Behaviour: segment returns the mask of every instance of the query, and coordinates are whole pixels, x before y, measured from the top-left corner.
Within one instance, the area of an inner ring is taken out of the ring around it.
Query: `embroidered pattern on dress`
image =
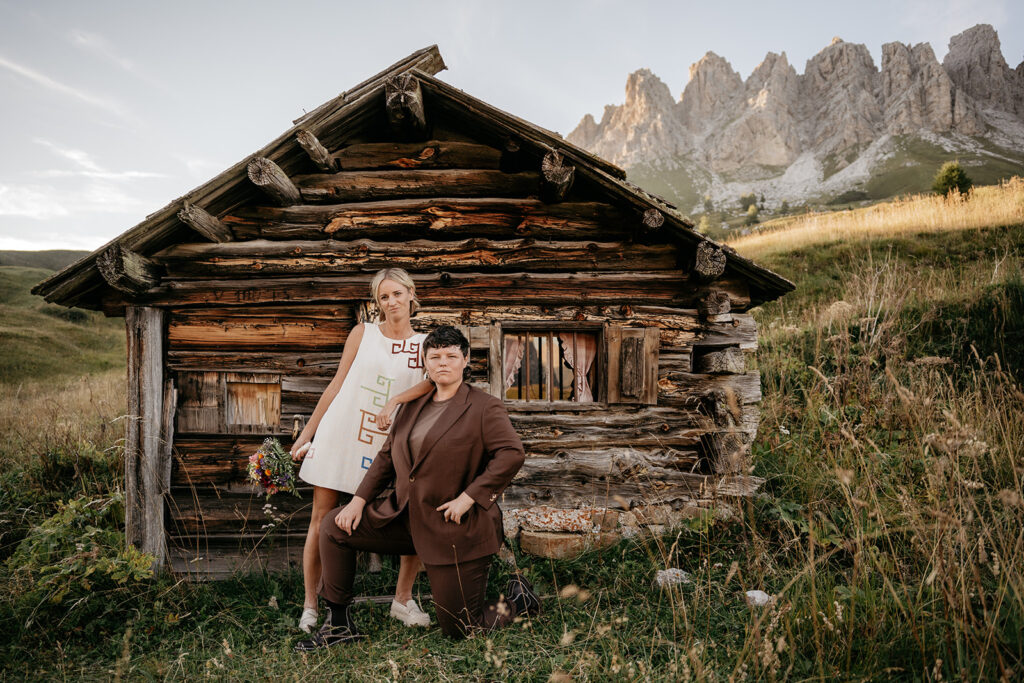
[[[412,342],[408,340],[403,340],[400,342],[392,342],[391,347],[391,354],[396,355],[403,353],[409,355],[407,366],[412,369],[417,369],[423,367],[420,357],[420,342]]]
[[[373,395],[372,400],[373,405],[383,409],[390,395],[390,388],[394,379],[381,375],[377,375],[376,384],[384,389],[383,391],[362,385],[361,388],[369,392]]]
[[[369,427],[368,424],[376,426],[376,414],[360,408],[361,417],[360,426],[358,431],[357,438],[360,442],[368,444],[373,444],[374,435],[386,436],[386,433]]]

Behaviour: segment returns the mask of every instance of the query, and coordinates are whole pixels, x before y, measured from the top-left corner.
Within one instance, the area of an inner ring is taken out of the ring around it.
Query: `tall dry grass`
[[[1015,177],[998,185],[973,188],[968,195],[954,194],[947,198],[936,195],[917,195],[860,209],[803,215],[775,221],[754,233],[728,240],[728,244],[750,258],[756,259],[766,255],[820,244],[897,237],[928,232],[999,227],[1024,223],[1024,179]]]

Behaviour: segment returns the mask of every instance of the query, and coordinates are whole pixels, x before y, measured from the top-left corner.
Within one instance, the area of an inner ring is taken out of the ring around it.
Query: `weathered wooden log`
[[[748,466],[747,455],[749,448],[749,443],[743,432],[715,432],[706,434],[702,437],[702,451],[710,464],[713,471],[719,474],[741,474],[746,472]]]
[[[168,344],[177,349],[206,349],[229,348],[235,351],[252,350],[265,350],[280,347],[292,349],[326,350],[342,347],[352,326],[351,321],[268,321],[262,322],[258,319],[228,318],[222,320],[184,319],[169,321],[167,332]]]
[[[641,224],[645,232],[656,232],[663,227],[665,220],[664,214],[656,209],[652,208],[646,210],[642,215]]]
[[[715,280],[723,274],[726,266],[726,255],[719,246],[705,241],[700,243],[696,249],[695,262],[693,271],[697,279],[705,282]]]
[[[447,140],[432,140],[427,142],[411,143],[359,143],[351,145],[334,154],[334,159],[340,171],[432,168],[436,169],[455,168],[498,169],[501,152],[490,146],[466,142]]]
[[[743,374],[745,370],[745,358],[743,353],[739,348],[731,347],[720,350],[700,354],[695,356],[695,372],[699,373],[720,374]]]
[[[611,205],[598,202],[571,202],[547,205],[536,199],[492,198],[488,199],[446,198],[442,199],[411,199],[321,206],[305,205],[284,208],[266,207],[246,207],[223,219],[231,225],[238,239],[324,239],[326,234],[345,239],[406,240],[433,234],[439,239],[462,237],[492,237],[507,238],[511,235],[544,239],[611,240],[630,238],[627,214]]]
[[[732,320],[731,311],[731,300],[727,292],[719,290],[712,290],[698,302],[698,311],[702,319],[712,322],[729,322]]]
[[[305,129],[301,129],[296,132],[296,139],[298,143],[317,167],[326,172],[332,172],[337,169],[335,160],[327,149],[317,138],[314,134]]]
[[[693,455],[672,449],[574,449],[563,456],[532,456],[528,453],[523,467],[503,497],[502,503],[510,508],[546,504],[564,508],[585,506],[621,508],[625,504],[650,504],[753,494],[762,483],[762,479],[750,477],[720,477],[688,471],[679,465],[688,461]]]
[[[424,197],[460,197],[481,196],[504,197],[527,197],[536,191],[538,177],[536,173],[505,174],[495,170],[459,169],[414,169],[358,172],[341,172],[330,175],[317,175],[296,176],[303,201],[313,203],[359,202]]]
[[[394,134],[401,140],[414,140],[421,139],[425,136],[427,128],[423,100],[419,81],[410,71],[398,75],[385,81],[385,105],[388,121]]]
[[[332,377],[336,371],[341,358],[341,350],[331,353],[321,352],[294,353],[266,351],[212,351],[204,349],[177,348],[172,343],[167,350],[167,368],[176,371],[229,371],[233,372],[254,371],[287,373],[291,376],[301,376]]]
[[[564,200],[572,186],[575,175],[575,167],[567,162],[558,151],[551,151],[544,155],[541,165],[541,175],[540,194],[541,200],[547,203],[557,203]]]
[[[524,144],[518,137],[508,137],[504,143],[501,153],[499,169],[506,173],[517,173],[527,169],[527,165]]]
[[[565,302],[566,292],[570,292],[582,303],[595,305],[657,303],[682,307],[693,307],[703,291],[691,288],[685,276],[675,271],[604,273],[450,273],[450,285],[443,284],[439,274],[414,275],[419,297],[435,305],[454,305],[470,307],[492,304],[507,304],[512,300],[519,304],[540,305],[559,305]],[[148,291],[143,298],[149,303],[180,306],[217,305],[229,306],[293,302],[297,304],[361,299],[365,297],[366,277],[317,277],[300,278],[255,278],[232,280],[164,280],[163,284]]]
[[[165,548],[164,523],[164,495],[170,483],[169,446],[172,435],[166,431],[165,390],[162,361],[163,355],[163,310],[129,305],[126,311],[128,386],[128,415],[124,453],[126,500],[126,539],[142,551],[154,554],[156,567],[163,563]]]
[[[204,536],[202,542],[183,547],[178,540],[169,546],[167,562],[169,571],[194,581],[219,580],[253,572],[279,572],[294,571],[301,566],[303,547],[300,534],[292,534],[300,538],[292,539],[287,536],[276,537],[273,544],[265,542],[268,536],[264,533],[243,545],[238,538],[228,538],[220,542]]]
[[[183,208],[178,213],[178,218],[201,235],[215,243],[232,242],[233,236],[229,227],[217,218],[207,212],[203,208],[185,201]]]
[[[132,295],[142,292],[156,286],[160,283],[160,268],[156,263],[145,257],[124,247],[119,242],[115,242],[97,257],[97,267],[105,281],[111,286],[119,291]]]
[[[249,179],[267,195],[272,201],[281,206],[290,206],[300,203],[302,198],[299,190],[288,176],[276,163],[264,157],[258,157],[249,162],[247,169]]]
[[[643,245],[612,242],[556,242],[552,241],[471,239],[454,242],[415,240],[399,243],[378,242],[367,240],[344,242],[331,240],[313,241],[275,241],[257,240],[231,243],[226,249],[220,245],[192,244],[175,245],[154,255],[154,260],[165,266],[170,277],[202,275],[221,277],[258,273],[265,274],[335,273],[348,270],[374,271],[386,267],[400,267],[410,270],[508,270],[513,269],[578,271],[595,270],[675,270],[677,253],[671,245]]]
[[[168,531],[173,538],[187,535],[204,537],[212,534],[266,532],[260,528],[268,522],[267,517],[263,510],[264,498],[255,490],[233,490],[223,491],[183,488],[174,488],[168,508],[169,512]],[[281,528],[275,529],[275,533],[309,529],[309,494],[311,489],[303,492],[303,498],[291,496],[279,496],[274,499],[276,514],[282,521]]]
[[[761,398],[760,373],[755,371],[737,375],[729,374],[716,375],[700,373],[690,373],[674,370],[660,370],[658,383],[659,387],[658,406],[673,406],[683,404],[691,406],[706,404],[709,400],[714,401],[731,392],[735,403],[741,406],[760,402]]]

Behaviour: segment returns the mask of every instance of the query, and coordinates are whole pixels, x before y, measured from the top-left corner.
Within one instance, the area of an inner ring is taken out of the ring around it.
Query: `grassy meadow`
[[[0,628],[0,679],[153,679],[520,680],[556,681],[1020,680],[1024,672],[1024,422],[1024,181],[976,189],[968,200],[918,197],[853,211],[804,216],[734,242],[735,249],[797,282],[797,291],[756,311],[761,331],[762,421],[751,459],[753,473],[768,480],[761,496],[742,502],[734,519],[703,518],[660,537],[640,537],[566,562],[516,556],[544,599],[541,618],[454,644],[434,630],[410,632],[387,618],[386,606],[361,605],[353,612],[370,639],[313,656],[291,653],[302,595],[300,575],[253,574],[199,586],[146,575],[116,532],[123,410],[123,368],[80,375],[68,368],[41,381],[22,379],[16,392],[6,381],[0,401]],[[676,566],[690,573],[692,582],[664,590],[652,587],[656,570]],[[359,584],[365,593],[387,594],[397,573],[387,567]],[[760,588],[775,597],[764,609],[747,607],[743,591]],[[498,590],[502,571],[494,571],[491,590]]]

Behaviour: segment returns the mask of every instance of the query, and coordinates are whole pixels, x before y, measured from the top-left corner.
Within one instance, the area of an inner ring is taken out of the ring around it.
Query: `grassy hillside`
[[[90,252],[78,250],[54,250],[32,251],[0,250],[0,266],[18,266],[32,268],[38,268],[55,271],[60,270],[86,256]]]
[[[544,615],[500,632],[453,644],[433,630],[409,632],[388,619],[385,606],[358,606],[353,613],[370,638],[323,654],[301,656],[291,653],[302,594],[299,574],[246,576],[199,586],[137,576],[116,540],[96,541],[100,529],[116,528],[117,499],[81,500],[45,526],[36,526],[57,510],[53,499],[102,494],[118,486],[119,387],[102,376],[58,387],[32,385],[14,411],[11,396],[0,398],[0,430],[22,436],[0,439],[0,515],[4,522],[0,601],[0,664],[12,678],[256,679],[306,677],[347,680],[681,680],[1019,680],[1024,669],[1024,397],[1020,384],[1024,326],[1024,204],[1011,183],[999,195],[936,208],[925,198],[805,220],[819,221],[817,233],[801,221],[736,243],[736,248],[796,281],[797,291],[756,311],[761,330],[762,418],[751,461],[753,474],[767,478],[763,496],[736,504],[732,520],[709,516],[659,537],[640,537],[566,563],[516,556],[543,597]],[[656,570],[674,566],[691,573],[691,582],[663,591],[652,586]],[[360,580],[359,590],[383,595],[393,586],[393,570]],[[775,596],[769,607],[749,608],[742,595],[756,588]],[[492,576],[492,593],[500,590],[501,569]]]
[[[0,385],[72,376],[124,367],[125,343],[123,321],[119,319],[107,319],[100,313],[48,304],[41,298],[28,293],[32,286],[53,272],[45,269],[3,265],[0,269]]]

